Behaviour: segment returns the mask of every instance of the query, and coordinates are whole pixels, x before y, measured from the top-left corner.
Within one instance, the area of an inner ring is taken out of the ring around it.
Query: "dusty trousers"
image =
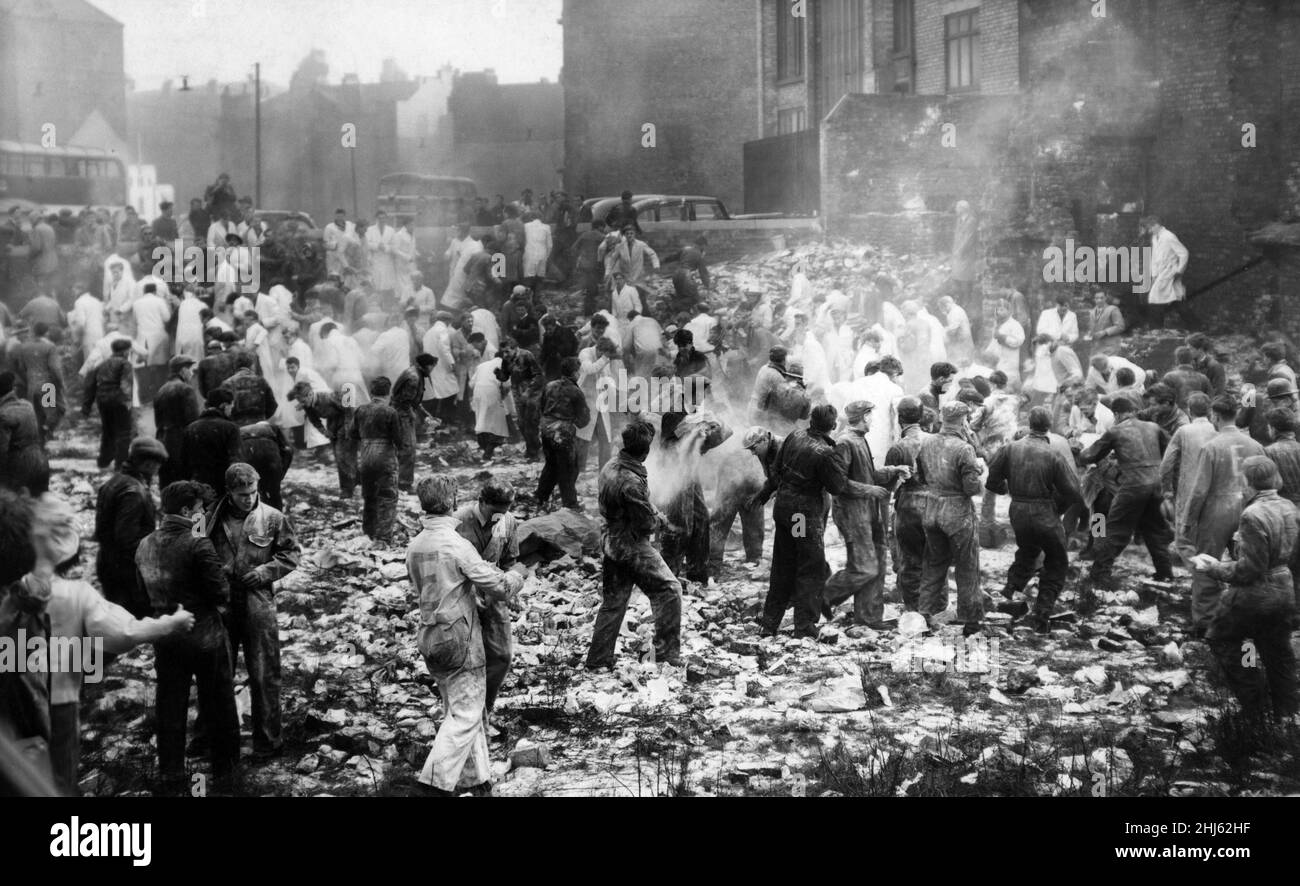
[[[884,615],[884,527],[873,520],[876,510],[874,501],[863,499],[837,501],[833,513],[833,519],[846,544],[847,561],[844,568],[834,573],[826,582],[823,598],[826,606],[833,607],[853,596],[855,622],[862,624],[881,623]]]
[[[542,445],[540,433],[541,410],[540,393],[530,396],[521,394],[517,395],[515,400],[520,432],[524,439],[526,449],[525,453],[527,458],[532,459],[537,457],[542,450]]]
[[[717,506],[711,514],[709,568],[715,576],[722,567],[727,541],[737,516],[741,519],[742,543],[746,561],[756,563],[761,560],[764,536],[764,511],[762,507],[749,508],[745,506],[748,498],[761,487],[741,485],[720,492]]]
[[[403,445],[398,454],[398,485],[401,490],[408,491],[412,490],[414,484],[416,453],[416,417],[410,409],[399,409],[398,413],[400,433]]]
[[[650,601],[655,623],[654,649],[656,661],[677,661],[680,655],[681,607],[681,585],[650,541],[646,539],[631,545],[606,546],[602,566],[602,585],[603,603],[597,615],[586,663],[587,668],[613,667],[616,644],[634,585],[640,588]]]
[[[490,763],[485,725],[486,685],[485,669],[481,666],[448,672],[429,669],[437,684],[442,701],[444,716],[418,778],[421,783],[448,792],[469,789],[490,780]]]
[[[1121,486],[1114,496],[1106,515],[1105,534],[1097,546],[1097,552],[1090,575],[1095,580],[1108,582],[1111,578],[1114,561],[1130,542],[1135,531],[1140,532],[1149,552],[1157,575],[1172,575],[1170,545],[1173,540],[1173,533],[1161,511],[1162,494],[1159,484],[1137,486]]]
[[[779,628],[787,608],[793,603],[795,636],[815,634],[820,615],[823,593],[829,570],[824,554],[823,537],[825,526],[824,502],[820,496],[813,498],[778,494],[774,510],[774,546],[768,593],[763,605],[762,626],[766,632],[775,633]]]
[[[919,611],[920,595],[926,540],[923,522],[924,518],[924,500],[918,500],[899,504],[894,513],[894,561],[897,574],[896,587],[906,611]]]
[[[689,580],[707,584],[710,539],[709,532],[709,514],[701,485],[697,481],[688,484],[675,495],[668,507],[666,513],[670,526],[662,531],[661,538],[662,555],[671,570],[680,577],[684,575]]]
[[[979,553],[976,514],[971,500],[962,496],[932,496],[927,500],[923,524],[926,540],[920,594],[919,612],[927,617],[946,611],[948,603],[947,574],[950,567],[954,568],[958,599],[956,622],[968,624],[981,623],[984,614],[979,572]]]
[[[282,682],[277,616],[273,593],[270,588],[246,589],[232,587],[232,602],[229,619],[232,670],[241,647],[249,677],[252,706],[253,746],[255,752],[278,752],[282,746],[281,688]]]
[[[391,442],[370,439],[362,439],[358,448],[359,471],[363,497],[363,530],[371,539],[391,540],[396,519],[398,457]]]
[[[1068,560],[1065,531],[1051,502],[1024,502],[1012,500],[1010,507],[1010,520],[1017,544],[1015,558],[1008,572],[1007,591],[1023,591],[1037,570],[1038,558],[1042,556],[1043,560],[1034,612],[1038,615],[1049,617],[1064,584],[1068,568]]]
[[[492,600],[486,607],[478,609],[485,654],[486,710],[491,711],[501,687],[509,671],[513,655],[510,612],[506,603]]]
[[[1226,680],[1248,717],[1263,718],[1266,697],[1276,718],[1287,717],[1300,711],[1297,695],[1296,659],[1291,643],[1291,618],[1294,612],[1294,593],[1280,577],[1284,572],[1289,580],[1289,568],[1283,567],[1273,571],[1268,587],[1230,587],[1222,594],[1217,612],[1209,626],[1207,640],[1223,669]],[[1254,650],[1244,645],[1247,639],[1253,640]]]
[[[358,442],[341,434],[332,443],[332,448],[335,459],[338,476],[340,493],[344,498],[351,498],[354,494],[359,481],[358,452]]]
[[[115,470],[119,470],[126,460],[133,431],[131,409],[129,405],[117,402],[104,402],[99,404],[101,423],[101,437],[97,465],[102,469],[112,464]]]
[[[166,638],[155,643],[157,741],[160,771],[164,780],[184,779],[186,729],[191,682],[197,682],[199,720],[204,726],[213,774],[218,778],[231,774],[239,755],[240,735],[233,681],[232,658],[225,624],[214,614],[197,622],[190,633]]]

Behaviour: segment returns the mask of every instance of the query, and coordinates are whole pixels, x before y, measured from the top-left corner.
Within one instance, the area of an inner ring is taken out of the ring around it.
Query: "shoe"
[[[1002,595],[1009,600],[1014,598],[1017,592],[1018,591],[1009,584],[1001,590]]]
[[[452,798],[457,796],[455,792],[449,792],[421,782],[416,782],[416,793],[420,796],[446,798]]]
[[[1050,633],[1050,621],[1048,617],[1044,615],[1035,613],[1031,615],[1025,620],[1024,624],[1029,627],[1036,633],[1044,635]]]
[[[966,623],[963,627],[962,633],[963,637],[970,637],[983,633],[983,627],[982,623],[977,622],[975,623]]]
[[[886,632],[892,630],[896,627],[896,622],[878,621],[868,622],[864,625],[874,631],[881,632]]]
[[[1173,584],[1175,581],[1175,577],[1172,572],[1164,573],[1157,572],[1151,579],[1152,582],[1166,584]]]
[[[821,616],[828,621],[833,621],[834,617],[834,609],[830,604],[823,602],[821,606]]]
[[[997,607],[999,612],[1010,614],[1014,618],[1021,618],[1028,614],[1029,610],[1029,604],[1023,601],[1018,602],[1004,602]]]

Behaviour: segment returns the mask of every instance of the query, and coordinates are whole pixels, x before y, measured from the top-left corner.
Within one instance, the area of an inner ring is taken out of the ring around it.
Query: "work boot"
[[[1050,631],[1050,620],[1047,615],[1039,613],[1034,613],[1027,618],[1024,624],[1032,629],[1035,633],[1042,634],[1048,634]]]
[[[1029,611],[1029,606],[1027,602],[1021,601],[1009,601],[1001,603],[997,607],[997,611],[1011,615],[1014,618],[1023,618]]]
[[[972,623],[966,623],[963,627],[962,634],[964,638],[982,634],[984,627],[981,623],[976,622]]]
[[[1013,599],[1018,591],[1012,584],[1008,583],[1004,587],[1001,592],[1003,596],[1007,598],[1008,600]]]
[[[1171,570],[1164,571],[1157,571],[1151,579],[1154,583],[1170,584],[1174,583],[1175,577]]]

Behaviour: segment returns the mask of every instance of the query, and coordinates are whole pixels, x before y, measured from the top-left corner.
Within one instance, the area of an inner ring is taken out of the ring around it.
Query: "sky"
[[[181,75],[188,75],[191,87],[216,79],[224,84],[251,77],[254,62],[261,62],[263,80],[286,87],[293,72],[314,47],[324,51],[330,67],[329,80],[337,83],[344,73],[358,73],[363,82],[378,81],[383,59],[391,56],[408,75],[434,74],[445,63],[465,71],[494,68],[500,82],[536,82],[544,77],[556,83],[562,63],[561,0],[90,0],[95,6],[124,24],[125,71],[140,90],[157,89],[169,78],[179,87]]]

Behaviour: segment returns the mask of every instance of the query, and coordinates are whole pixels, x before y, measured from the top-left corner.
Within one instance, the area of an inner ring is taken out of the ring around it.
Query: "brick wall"
[[[568,191],[589,196],[615,195],[625,188],[641,193],[696,193],[716,195],[737,209],[743,204],[743,143],[759,136],[758,11],[754,0],[661,0],[653,4],[619,0],[566,0],[564,7],[565,177]],[[642,148],[642,126],[649,122],[656,126],[657,147]]]
[[[945,16],[974,9],[978,9],[979,51],[978,93],[992,95],[1014,93],[1019,89],[1019,0],[916,0],[915,12],[916,81],[918,94],[945,94],[946,87]],[[889,16],[892,23],[892,9]]]

